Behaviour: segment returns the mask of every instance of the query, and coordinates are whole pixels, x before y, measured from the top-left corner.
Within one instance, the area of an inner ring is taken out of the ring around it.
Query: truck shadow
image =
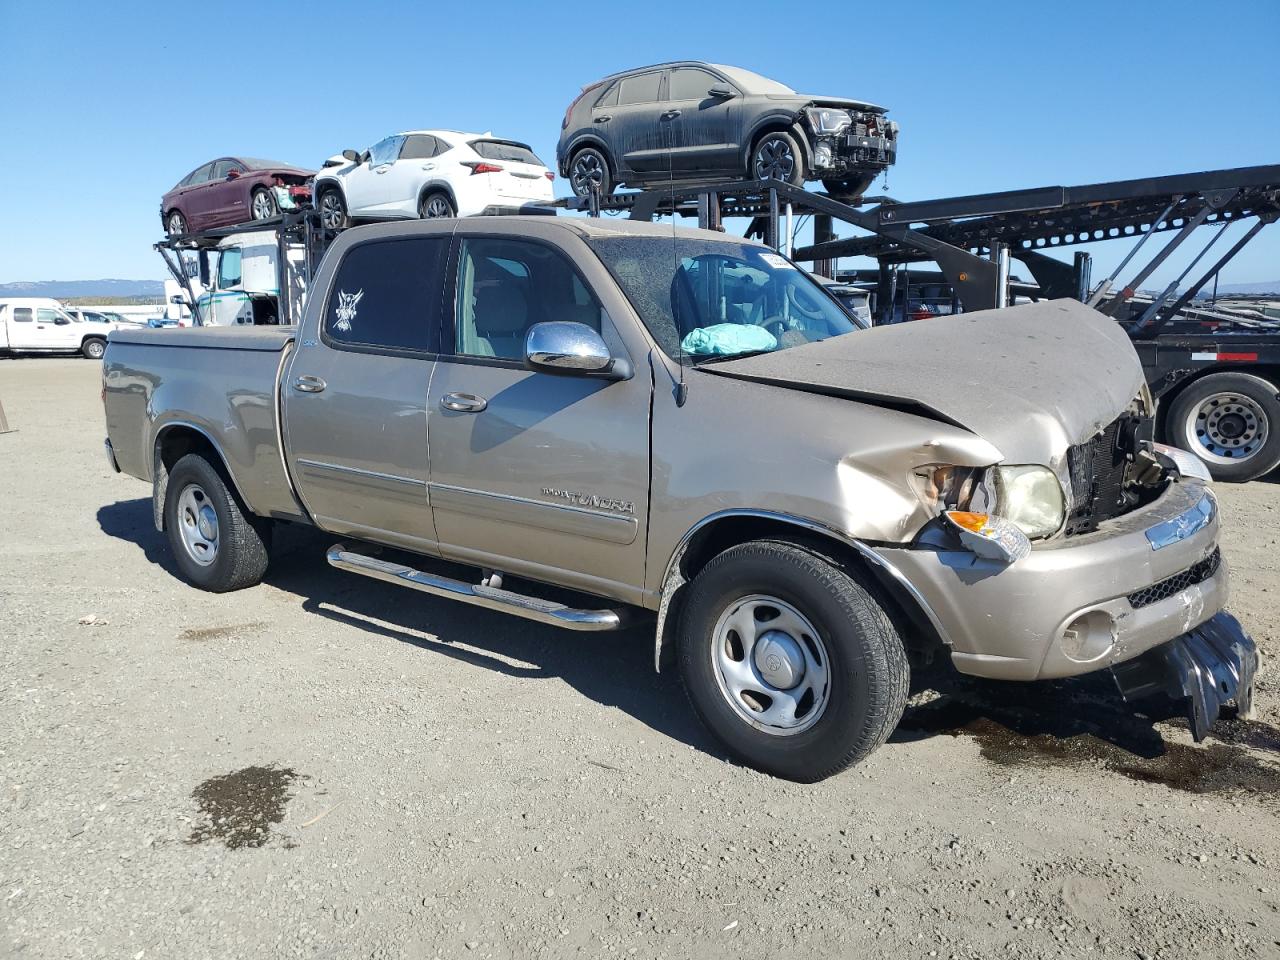
[[[302,527],[281,525],[274,536],[271,565],[264,583],[297,597],[303,610],[326,620],[507,676],[532,680],[560,679],[591,700],[621,710],[657,732],[716,757],[728,758],[703,730],[688,705],[674,672],[654,673],[652,625],[644,622],[617,632],[581,635],[335,570],[323,560],[335,537]],[[146,558],[174,576],[178,575],[165,536],[154,529],[149,498],[104,505],[96,515],[102,532],[141,548]],[[452,571],[433,561],[430,569],[465,579],[464,567]]]
[[[1155,700],[1129,706],[1122,701],[1107,674],[1043,683],[1001,683],[962,677],[943,667],[914,676],[913,699],[889,745],[942,737],[972,738],[988,761],[1003,766],[1071,767],[1080,770],[1109,770],[1124,776],[1193,791],[1280,793],[1274,756],[1280,753],[1280,730],[1250,721],[1220,722],[1208,743],[1194,746],[1164,737],[1157,724],[1180,715],[1175,703]],[[341,625],[514,678],[533,680],[560,679],[589,699],[624,712],[664,736],[724,760],[727,754],[703,730],[687,703],[674,672],[654,673],[652,624],[644,622],[615,633],[576,634],[334,570],[323,559],[334,537],[307,528],[283,525],[277,530],[266,584],[297,597],[303,611]],[[104,505],[96,515],[103,533],[141,548],[147,560],[178,577],[165,537],[154,529],[149,498]],[[459,567],[451,575],[466,577]]]

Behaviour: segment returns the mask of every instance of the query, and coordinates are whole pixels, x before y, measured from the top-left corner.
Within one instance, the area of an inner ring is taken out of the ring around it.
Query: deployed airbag
[[[722,323],[692,330],[682,341],[682,349],[689,355],[735,355],[761,351],[771,351],[777,348],[778,342],[775,336],[764,328],[750,324]]]

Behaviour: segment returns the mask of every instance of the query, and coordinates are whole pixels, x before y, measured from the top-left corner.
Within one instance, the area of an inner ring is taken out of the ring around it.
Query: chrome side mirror
[[[525,344],[525,363],[530,370],[561,374],[596,374],[613,372],[616,362],[600,334],[584,324],[575,322],[554,321],[534,324],[527,332]]]

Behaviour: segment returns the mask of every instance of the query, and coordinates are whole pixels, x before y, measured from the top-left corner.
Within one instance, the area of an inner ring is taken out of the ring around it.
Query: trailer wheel
[[[270,525],[244,509],[220,470],[197,452],[180,458],[168,475],[164,511],[166,533],[178,567],[184,579],[196,586],[212,592],[227,592],[255,585],[260,582],[267,569],[269,558]]]
[[[695,577],[681,618],[679,644],[681,675],[691,703],[706,727],[742,762],[766,773],[806,783],[824,779],[865,758],[883,743],[900,720],[908,693],[909,671],[905,648],[885,610],[858,582],[829,560],[791,543],[755,540],[729,549],[711,560]]]
[[[340,230],[346,228],[350,223],[349,217],[345,201],[339,189],[331,187],[322,192],[319,198],[319,207],[322,226],[330,230]]]
[[[773,131],[763,135],[753,148],[748,173],[748,177],[759,180],[775,179],[800,187],[805,179],[804,155],[796,139],[786,131]]]
[[[105,354],[106,344],[106,340],[96,337],[90,337],[83,340],[81,351],[83,356],[88,359],[95,360],[101,360]]]
[[[1209,374],[1195,381],[1178,394],[1171,406],[1166,431],[1172,443],[1195,454],[1205,463],[1214,479],[1230,482],[1245,482],[1262,476],[1280,465],[1280,402],[1275,385],[1256,375],[1234,372]]]
[[[263,188],[258,188],[253,191],[251,199],[251,211],[253,220],[267,220],[277,215],[279,211],[274,197],[271,192]]]

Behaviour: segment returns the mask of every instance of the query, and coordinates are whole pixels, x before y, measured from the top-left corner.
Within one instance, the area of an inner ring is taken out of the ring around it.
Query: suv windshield
[[[608,268],[664,352],[697,364],[715,358],[776,351],[858,330],[848,314],[805,273],[783,257],[757,245],[682,238],[663,243],[651,237],[591,238],[590,246]]]

